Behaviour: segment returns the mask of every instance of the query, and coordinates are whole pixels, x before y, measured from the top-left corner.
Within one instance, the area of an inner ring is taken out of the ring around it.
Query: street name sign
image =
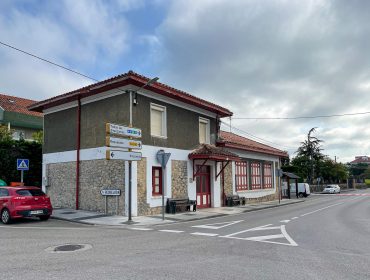
[[[127,139],[114,137],[110,136],[107,136],[106,139],[106,146],[111,147],[123,148],[132,149],[141,149],[142,147],[142,142],[138,140]]]
[[[106,123],[106,132],[109,134],[113,134],[113,135],[130,137],[137,138],[141,138],[142,136],[142,134],[141,129],[137,128],[135,128],[119,125],[118,124]]]
[[[121,190],[117,189],[105,189],[101,190],[101,195],[106,196],[120,196],[121,194]]]
[[[20,171],[29,170],[29,159],[17,159],[17,170],[22,170]]]
[[[142,156],[142,153],[140,152],[126,151],[119,150],[115,150],[107,149],[106,152],[106,159],[108,160],[115,159],[133,161],[137,161],[141,160]]]

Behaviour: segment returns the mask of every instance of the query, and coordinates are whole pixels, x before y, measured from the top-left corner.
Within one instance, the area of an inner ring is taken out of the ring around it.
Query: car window
[[[9,191],[7,189],[1,188],[0,191],[0,197],[10,196],[9,195]]]
[[[36,189],[24,189],[16,191],[17,194],[21,196],[42,196],[46,195],[40,190]]]

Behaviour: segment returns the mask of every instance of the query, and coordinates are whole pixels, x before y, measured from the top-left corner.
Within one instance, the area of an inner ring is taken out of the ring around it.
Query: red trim
[[[152,168],[152,194],[153,196],[157,196],[162,195],[163,186],[162,181],[162,167],[158,167],[154,166]],[[157,185],[155,183],[155,179],[158,178],[159,178],[159,183],[158,188],[159,186],[159,190],[157,193],[155,190]],[[156,176],[155,171],[158,170],[159,172],[158,176]]]
[[[272,164],[270,163],[264,163],[264,188],[272,188]]]
[[[195,154],[190,154],[189,157],[189,159],[204,159],[220,161],[239,161],[242,160],[238,157],[231,156],[217,155],[213,155]]]
[[[146,84],[150,79],[131,71],[130,72],[102,81],[71,92],[48,99],[34,104],[28,107],[29,110],[40,112],[48,108],[54,107],[62,104],[77,100],[78,97],[82,98],[130,84],[140,87]],[[215,113],[222,117],[232,116],[232,112],[227,109],[202,99],[198,98],[187,93],[176,89],[161,83],[156,82],[146,87],[146,88],[163,96],[178,100],[180,101]]]
[[[79,208],[79,193],[80,173],[80,150],[81,122],[81,103],[80,99],[78,99],[77,116],[77,149],[76,172],[76,210],[80,209]]]
[[[236,170],[235,171],[236,191],[243,191],[248,190],[249,186],[248,166],[248,162],[242,161],[244,162],[236,162],[235,167]]]
[[[251,184],[252,190],[257,189],[262,189],[261,174],[261,163],[257,162],[251,162],[251,172],[252,186]]]

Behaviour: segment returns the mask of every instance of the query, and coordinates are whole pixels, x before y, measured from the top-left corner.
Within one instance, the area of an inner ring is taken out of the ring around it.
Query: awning
[[[203,166],[210,160],[215,162],[215,170],[216,170],[215,174],[217,179],[219,175],[223,172],[227,165],[232,161],[239,161],[241,160],[239,156],[222,148],[218,147],[214,145],[206,144],[201,144],[188,155],[189,159],[193,160],[193,179],[195,178]],[[195,160],[203,160],[203,162],[199,168],[195,172]],[[221,162],[222,166],[220,171],[217,173],[217,162]]]
[[[299,179],[300,177],[293,173],[287,172],[282,172],[283,176],[287,177],[291,179]]]

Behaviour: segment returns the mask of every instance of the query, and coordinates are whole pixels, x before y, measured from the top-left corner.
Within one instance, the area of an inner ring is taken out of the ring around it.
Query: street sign
[[[131,152],[119,150],[113,150],[107,149],[106,152],[106,159],[108,160],[115,159],[133,161],[137,161],[141,160],[142,156],[142,153],[140,152]]]
[[[282,177],[283,175],[283,170],[281,169],[276,169],[276,176],[278,177]]]
[[[21,170],[21,171],[25,170],[29,170],[29,159],[17,159],[17,170]]]
[[[109,134],[113,134],[119,136],[123,136],[137,138],[141,138],[142,135],[141,130],[141,129],[124,126],[115,124],[107,123],[106,124],[106,132]]]
[[[106,196],[120,196],[121,194],[121,190],[117,189],[105,189],[101,190],[101,195]]]
[[[111,147],[123,148],[132,149],[141,149],[142,147],[142,142],[137,140],[126,139],[109,136],[107,136],[106,139],[106,146]]]
[[[156,155],[157,159],[157,161],[161,164],[162,168],[165,168],[169,159],[171,155],[171,153],[165,153],[164,150],[159,150]]]

